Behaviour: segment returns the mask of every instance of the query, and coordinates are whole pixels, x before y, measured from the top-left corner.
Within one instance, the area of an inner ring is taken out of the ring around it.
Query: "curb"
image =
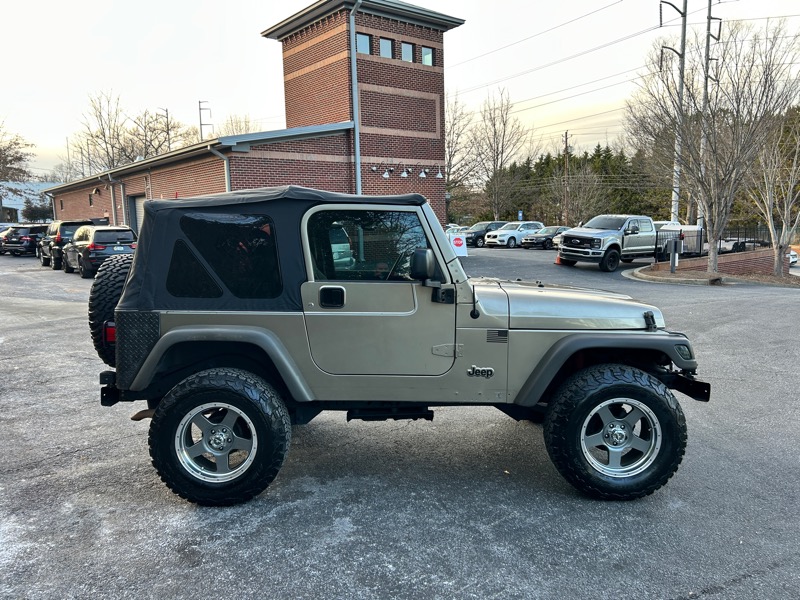
[[[726,277],[721,276],[715,279],[686,277],[676,278],[664,278],[641,272],[645,269],[650,269],[649,265],[634,269],[630,269],[622,272],[622,275],[630,279],[636,279],[653,283],[687,285],[700,285],[705,286],[726,284],[736,281]]]

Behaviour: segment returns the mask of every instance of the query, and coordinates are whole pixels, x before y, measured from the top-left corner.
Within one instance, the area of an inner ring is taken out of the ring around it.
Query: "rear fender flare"
[[[173,345],[188,342],[234,342],[255,345],[262,349],[272,360],[294,399],[301,402],[314,401],[315,397],[289,352],[276,334],[269,330],[240,326],[201,326],[176,327],[160,338],[151,351],[130,386],[131,391],[139,391],[148,387],[152,382],[161,359]]]

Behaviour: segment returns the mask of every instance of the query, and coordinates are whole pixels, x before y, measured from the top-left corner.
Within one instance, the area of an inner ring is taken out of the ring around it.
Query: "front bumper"
[[[605,252],[601,249],[579,249],[562,246],[559,249],[559,256],[564,259],[597,263],[600,263]]]

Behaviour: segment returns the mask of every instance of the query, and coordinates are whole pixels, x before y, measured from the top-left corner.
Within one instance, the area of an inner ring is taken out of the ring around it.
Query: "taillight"
[[[87,246],[87,249],[91,251],[98,250],[102,250],[106,249],[106,246],[93,243],[92,243]]]
[[[130,244],[130,248],[132,249],[136,249],[137,244],[135,243],[137,242],[134,242]]]
[[[57,233],[54,241],[58,244],[61,243],[62,239],[60,232],[58,233]]]
[[[109,321],[104,324],[103,337],[105,343],[110,344],[116,342],[116,333],[115,322]]]

